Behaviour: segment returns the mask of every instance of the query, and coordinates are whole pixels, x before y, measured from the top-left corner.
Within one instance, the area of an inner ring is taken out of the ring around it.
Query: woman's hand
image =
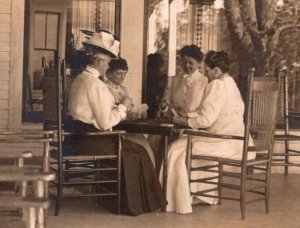
[[[131,111],[133,107],[132,99],[128,96],[125,96],[121,102],[121,104],[123,104],[127,109],[127,111]]]
[[[159,107],[162,111],[166,110],[169,105],[167,100],[165,99],[163,99],[160,104]]]
[[[131,111],[127,113],[127,118],[125,119],[130,120],[135,120],[139,119],[139,114],[136,112]]]
[[[130,120],[146,119],[147,119],[147,111],[141,112],[142,113],[131,111],[127,113],[127,119]]]
[[[141,114],[140,119],[147,119],[147,111],[142,111]]]
[[[173,117],[173,121],[175,124],[188,127],[188,119],[187,117],[177,116],[178,117]]]

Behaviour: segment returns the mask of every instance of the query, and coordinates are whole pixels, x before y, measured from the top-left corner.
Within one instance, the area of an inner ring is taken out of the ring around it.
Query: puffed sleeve
[[[194,117],[195,112],[199,107],[202,101],[203,94],[206,86],[207,84],[207,78],[203,76],[189,86],[188,84],[189,88],[187,89],[186,100],[186,112],[189,117]]]
[[[121,87],[124,94],[123,97],[123,99],[126,95],[129,99],[130,97],[131,103],[131,109],[132,109],[134,105],[133,100],[126,87],[122,85]]]
[[[171,99],[172,89],[172,85],[168,84],[165,89],[161,100],[161,103],[164,102],[168,103],[166,104],[171,104]],[[164,107],[161,106],[163,105],[159,104],[159,107],[160,111],[165,112],[169,111],[168,110],[168,106]]]
[[[209,127],[216,121],[222,110],[226,101],[228,96],[226,88],[224,81],[217,79],[208,84],[200,107],[198,111],[198,115],[196,117],[190,118],[189,117],[188,123],[189,127],[191,127],[195,129],[200,128],[205,128]]]
[[[102,86],[93,86],[88,92],[88,98],[95,117],[95,119],[94,126],[101,130],[108,130],[119,123],[120,121],[126,117],[126,107],[122,105],[121,104],[116,107],[114,104],[114,99],[107,87],[103,84]]]

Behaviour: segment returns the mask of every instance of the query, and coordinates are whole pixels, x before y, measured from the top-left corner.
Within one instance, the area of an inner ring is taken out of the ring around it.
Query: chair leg
[[[219,172],[218,185],[218,194],[219,200],[218,204],[221,205],[222,203],[222,185],[221,187],[222,181],[223,165],[223,163],[221,162],[219,162],[219,166],[218,168],[219,170],[218,174]]]
[[[25,218],[26,228],[35,228],[36,226],[36,213],[35,208],[31,207],[29,208],[27,208],[25,214],[26,212]]]
[[[240,206],[242,218],[242,220],[245,220],[245,200],[243,196],[240,200]]]
[[[269,192],[270,192],[269,188],[270,182],[269,184],[270,180],[270,173],[271,165],[272,164],[268,163],[266,168],[267,168],[266,180],[265,195],[266,199],[265,197],[265,205],[266,213],[269,213]]]
[[[55,201],[55,216],[58,216],[60,208],[60,204],[61,196],[57,195]]]
[[[42,208],[37,208],[36,210],[36,214],[37,224],[39,228],[44,228],[45,226],[45,222],[46,218],[47,210],[46,210]],[[34,193],[35,197],[39,198],[43,198],[45,194],[44,193],[44,182],[42,181],[37,181],[34,185],[35,190]]]
[[[69,170],[70,168],[70,164],[69,160],[66,160],[65,163],[65,170]],[[64,175],[64,181],[67,182],[69,181],[69,175]]]
[[[284,174],[287,175],[288,175],[289,169],[288,171],[289,167],[288,165],[289,163],[289,144],[287,140],[286,139],[284,147],[285,151],[285,161]]]
[[[62,199],[63,183],[63,177],[64,179],[62,172],[64,171],[60,171],[59,170],[58,175],[57,191],[55,199],[55,211],[54,215],[57,216],[58,216],[60,208],[60,204]]]
[[[242,218],[243,221],[245,218],[245,179],[244,174],[241,178],[240,189],[241,187],[240,192],[240,207]],[[246,172],[245,170],[244,173]]]
[[[269,196],[267,192],[265,202],[266,213],[269,213]],[[267,189],[266,191],[268,191]]]
[[[102,204],[102,198],[101,196],[97,196],[97,206],[101,206]],[[95,168],[100,168],[100,160],[95,160],[94,164]],[[100,180],[100,173],[98,170],[95,174],[95,179],[96,181]],[[100,191],[100,189],[99,184],[96,184],[95,187],[95,193],[99,193]]]
[[[55,210],[54,215],[57,216],[58,216],[60,208],[61,201],[63,197],[63,185],[65,176],[65,172],[64,167],[62,155],[62,150],[60,150],[58,162],[57,167],[58,170],[57,175],[57,193],[55,199]]]
[[[120,214],[121,212],[121,173],[122,168],[121,153],[121,137],[122,136],[118,135],[118,139],[117,158],[117,213]]]

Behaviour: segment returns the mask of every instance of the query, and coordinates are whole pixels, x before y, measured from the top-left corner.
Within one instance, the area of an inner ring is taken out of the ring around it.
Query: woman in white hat
[[[119,52],[119,42],[112,34],[102,31],[103,32],[93,34],[91,38],[83,43],[87,50],[89,59],[89,63],[84,71],[76,77],[71,87],[69,105],[69,110],[76,123],[78,130],[82,131],[87,130],[108,130],[119,123],[122,120],[126,118],[127,112],[132,107],[132,99],[128,96],[124,96],[117,106],[114,97],[105,83],[101,80],[99,80],[99,76],[104,76],[110,60],[117,57]],[[167,204],[153,166],[148,154],[143,147],[127,139],[122,139],[123,181],[122,186],[126,187],[122,191],[122,198],[123,202],[122,211],[134,215],[138,215],[142,213],[153,211],[164,207]],[[90,137],[80,137],[72,139],[72,145],[75,151],[79,154],[110,154],[115,153],[116,141],[112,136],[102,136],[98,141]]]

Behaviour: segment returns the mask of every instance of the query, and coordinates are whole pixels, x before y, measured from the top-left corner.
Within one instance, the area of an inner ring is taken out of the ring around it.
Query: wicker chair
[[[53,182],[51,187],[55,188],[55,192],[50,192],[50,194],[55,200],[55,215],[59,214],[61,200],[65,198],[76,197],[101,197],[105,196],[117,198],[117,213],[120,213],[121,189],[121,135],[126,132],[119,131],[76,132],[72,125],[73,122],[67,111],[68,86],[66,82],[67,78],[65,74],[64,63],[59,60],[58,62],[57,79],[46,78],[44,90],[44,113],[45,129],[54,129],[56,133],[55,135],[56,141],[52,146],[51,154],[52,162],[51,168],[57,173],[57,179]],[[101,140],[101,136],[105,136],[109,135],[117,139],[117,144],[116,153],[112,155],[79,155],[73,152],[71,147],[67,143],[69,138],[76,135],[87,137],[85,136],[93,137],[97,140]],[[73,191],[73,193],[66,193],[65,189],[78,186],[92,188],[85,191]]]
[[[284,166],[284,172],[286,176],[289,171],[289,167],[292,166],[300,167],[300,161],[297,162],[295,158],[299,158],[300,154],[300,150],[292,149],[290,146],[290,142],[295,142],[300,141],[300,136],[290,133],[290,124],[291,120],[294,121],[300,120],[300,113],[296,113],[289,111],[288,87],[289,89],[288,73],[287,68],[283,68],[280,72],[279,70],[278,78],[280,87],[279,90],[279,94],[277,114],[277,120],[278,130],[284,133],[275,133],[275,142],[283,142],[284,147],[284,151],[279,153],[273,153],[273,161],[272,166]]]
[[[264,200],[267,214],[269,210],[269,190],[271,163],[273,144],[273,140],[275,125],[275,114],[278,92],[278,83],[273,81],[259,79],[254,76],[254,70],[251,70],[249,76],[248,91],[246,107],[246,121],[244,137],[227,135],[220,135],[214,134],[200,130],[184,130],[188,136],[187,161],[187,167],[190,179],[190,184],[197,182],[204,183],[212,185],[212,188],[206,190],[195,192],[191,192],[191,195],[218,198],[221,205],[221,199],[239,201],[242,217],[245,220],[245,205],[257,201]],[[194,136],[210,137],[215,138],[220,138],[226,140],[243,140],[244,144],[242,154],[242,160],[227,159],[213,156],[193,155],[192,140]],[[191,172],[211,172],[217,174],[211,178],[195,179],[191,179]],[[212,165],[199,167],[194,167],[192,161],[197,159],[216,162],[216,165]],[[232,197],[232,195],[225,196],[221,193],[223,188],[239,191],[239,197]],[[247,159],[248,155],[251,150],[264,155],[251,160]],[[248,146],[250,134],[254,141],[254,146]],[[251,193],[255,197],[246,201],[246,193]],[[209,193],[213,191],[218,191],[218,196]],[[254,172],[248,172],[250,168]],[[231,169],[225,169],[224,167]]]

